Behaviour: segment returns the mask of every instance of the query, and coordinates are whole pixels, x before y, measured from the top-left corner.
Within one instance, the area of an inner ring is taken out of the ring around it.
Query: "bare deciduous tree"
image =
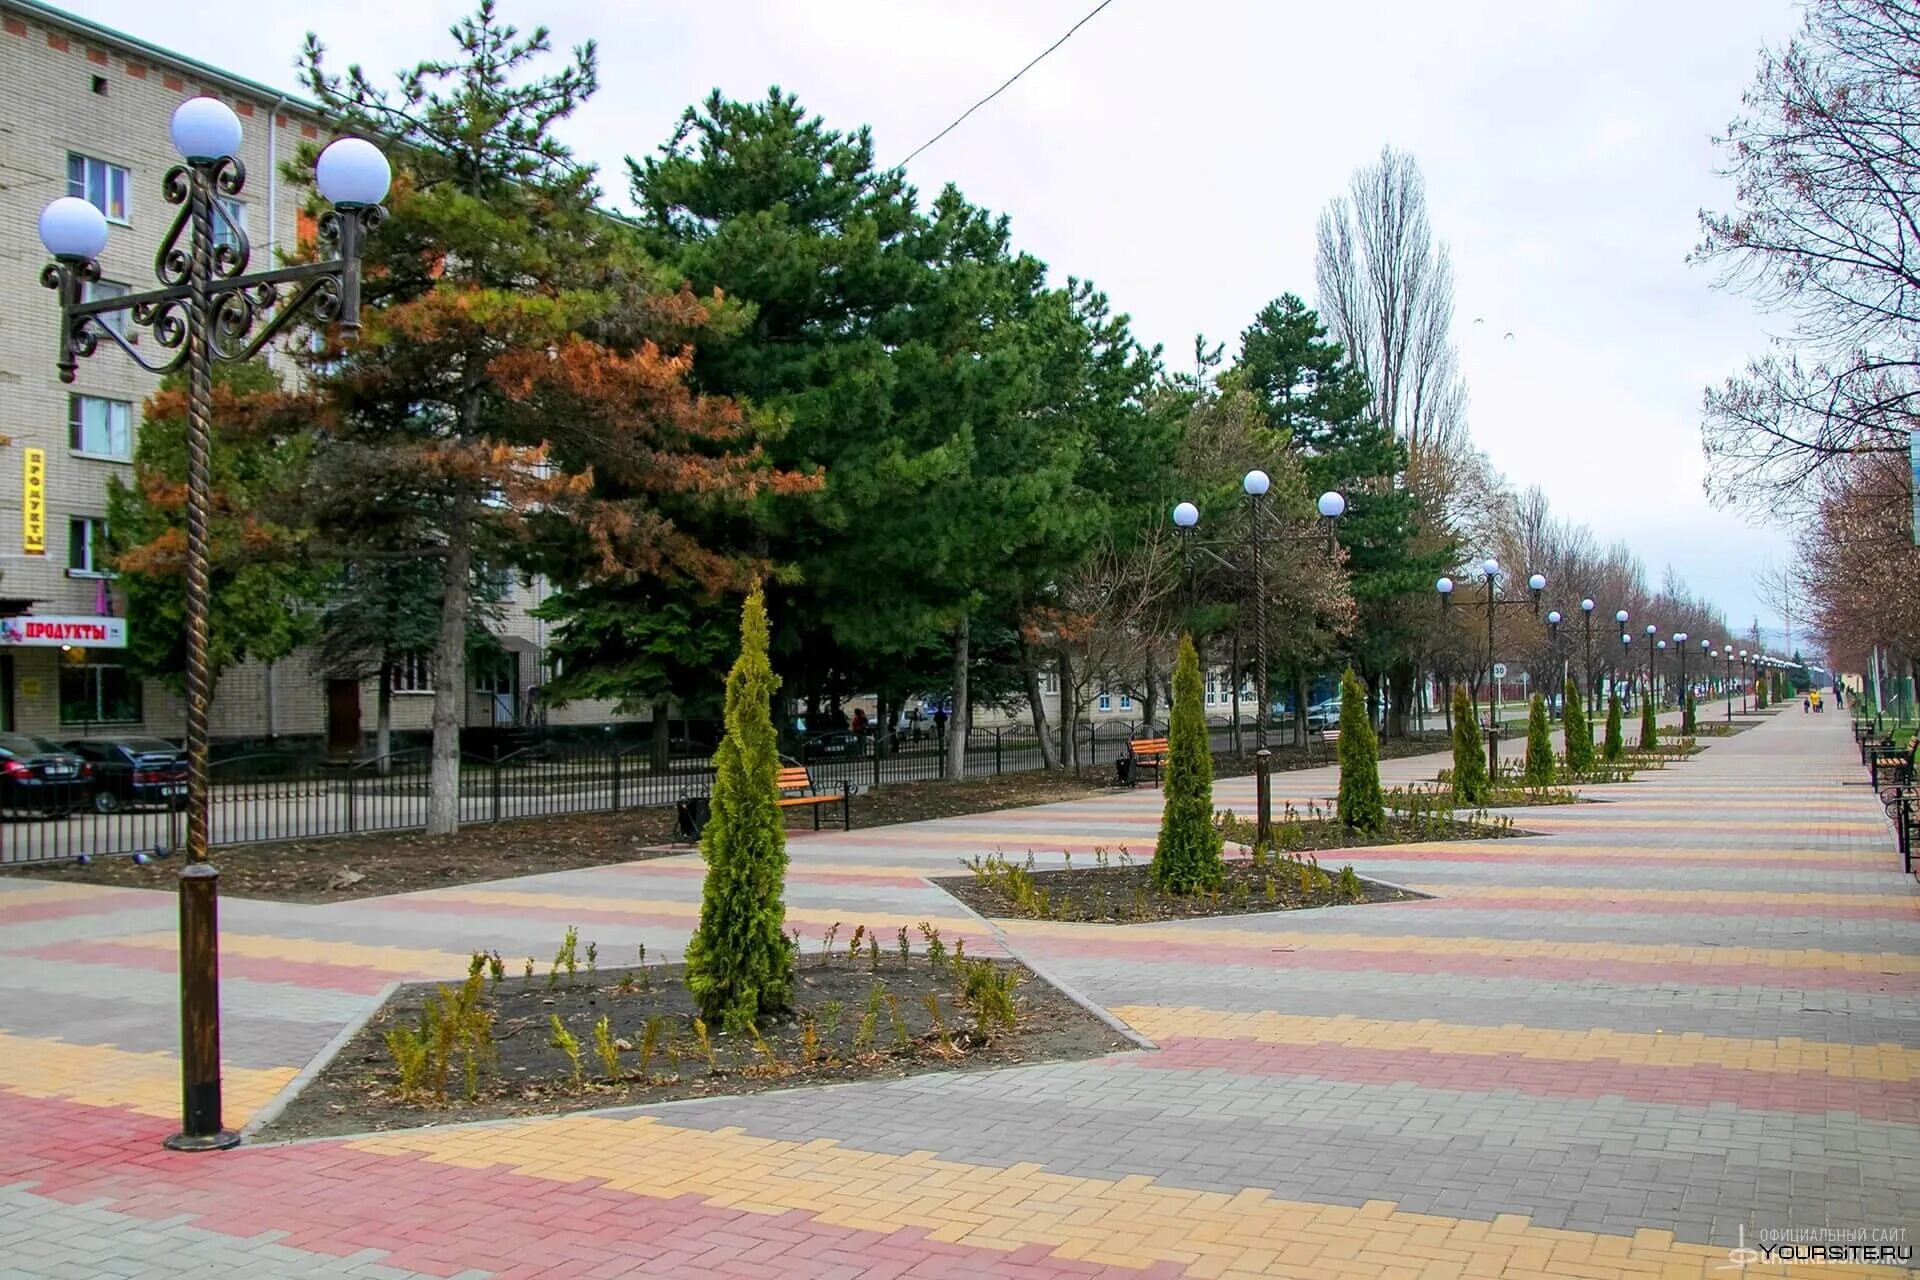
[[[1718,141],[1728,156],[1727,172],[1738,184],[1735,213],[1701,212],[1702,239],[1691,258],[1719,269],[1718,282],[1790,317],[1792,328],[1780,351],[1757,357],[1739,374],[1704,395],[1703,436],[1710,458],[1708,493],[1718,501],[1774,514],[1807,510],[1823,493],[1805,482],[1836,457],[1904,448],[1920,394],[1920,5],[1910,0],[1812,0],[1801,32],[1781,51],[1765,51],[1755,81],[1743,97],[1745,111]]]
[[[1333,199],[1320,216],[1315,270],[1319,313],[1371,385],[1376,417],[1406,441],[1415,460],[1443,446],[1464,430],[1465,391],[1451,334],[1454,304],[1452,271],[1446,245],[1436,242],[1428,214],[1424,179],[1414,157],[1385,146],[1377,163],[1354,172],[1348,195]]]

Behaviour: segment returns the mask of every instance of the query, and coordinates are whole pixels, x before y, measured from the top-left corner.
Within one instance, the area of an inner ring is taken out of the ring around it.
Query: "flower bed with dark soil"
[[[998,853],[968,862],[968,875],[936,878],[932,881],[982,916],[1102,924],[1121,924],[1410,900],[1427,896],[1360,877],[1348,866],[1329,872],[1319,861],[1320,853],[1414,842],[1506,838],[1530,834],[1514,829],[1508,819],[1457,819],[1437,814],[1391,817],[1385,831],[1363,835],[1348,830],[1335,820],[1292,816],[1275,824],[1275,851],[1251,849],[1255,825],[1228,812],[1217,818],[1229,847],[1222,883],[1215,889],[1194,895],[1169,894],[1154,883],[1150,862],[1097,850],[1085,864],[1033,871],[1030,857],[1018,863]]]
[[[431,1060],[405,1095],[390,1035],[434,1037],[425,1009],[434,1001],[442,1024],[472,1027],[477,1019],[447,1017],[461,1002],[459,985],[413,984],[402,987],[257,1135],[256,1141],[328,1136],[527,1115],[548,1114],[944,1071],[969,1071],[1130,1051],[1137,1045],[1015,961],[914,954],[903,961],[896,938],[825,961],[813,955],[797,970],[793,1012],[764,1021],[753,1034],[700,1026],[679,965],[659,965],[546,976],[479,977],[473,1009],[486,1014],[485,1046],[451,1031],[443,1073]],[[1011,988],[1012,1026],[1006,1026],[982,980]],[[554,1029],[555,1019],[579,1049],[579,1074]],[[475,1059],[470,1095],[467,1058]]]

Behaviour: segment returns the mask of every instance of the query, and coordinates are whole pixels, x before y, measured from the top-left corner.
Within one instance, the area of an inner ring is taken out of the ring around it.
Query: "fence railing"
[[[418,747],[371,759],[324,763],[265,753],[218,761],[211,769],[209,844],[224,846],[419,829],[426,826],[430,801],[431,752]],[[662,768],[649,743],[617,748],[594,743],[547,742],[494,757],[463,754],[459,759],[458,821],[466,824],[666,806],[712,785],[711,761],[670,753]],[[184,798],[159,797],[152,805],[124,795],[96,807],[96,786],[80,785],[36,800],[50,811],[16,808],[17,799],[0,791],[0,863],[23,863],[181,849],[185,841]],[[820,785],[848,783],[858,790],[950,777],[945,734],[926,729],[918,733],[822,733],[786,745],[788,762],[805,764]],[[968,732],[964,776],[974,778],[1039,770],[1046,762],[1040,739],[1030,726],[978,727]],[[1082,725],[1068,743],[1053,735],[1059,762],[1087,774],[1109,776],[1133,738],[1165,736],[1165,723],[1105,723]],[[1209,722],[1212,750],[1222,756],[1235,750],[1232,727],[1222,720]],[[1270,727],[1269,746],[1293,746],[1292,726]],[[1254,727],[1244,724],[1241,749],[1254,750]]]

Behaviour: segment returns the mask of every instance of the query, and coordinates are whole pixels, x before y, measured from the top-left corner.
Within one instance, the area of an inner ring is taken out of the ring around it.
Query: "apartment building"
[[[328,122],[313,104],[31,0],[0,0],[0,438],[0,725],[59,738],[109,731],[176,737],[183,731],[184,701],[160,682],[135,678],[121,659],[128,637],[146,621],[130,615],[101,556],[109,479],[130,481],[143,404],[159,381],[105,341],[67,385],[55,370],[59,300],[39,279],[47,257],[37,238],[37,215],[55,196],[76,195],[96,204],[112,227],[96,291],[121,294],[154,287],[154,257],[177,209],[161,196],[161,178],[178,160],[168,135],[171,113],[181,101],[200,94],[222,98],[242,119],[246,190],[225,210],[251,240],[254,269],[273,263],[300,233],[303,194],[282,180],[280,168],[303,141],[324,141]],[[333,678],[302,652],[274,665],[251,663],[224,676],[213,705],[212,734],[230,744],[309,738],[337,754],[362,750],[373,731],[376,691],[371,681]],[[469,725],[594,724],[623,719],[600,702],[547,709],[539,698],[546,658],[545,625],[528,613],[548,590],[538,579],[509,581],[496,629],[504,658],[467,676]],[[396,685],[392,724],[402,732],[427,727],[434,675],[426,657],[407,663]]]

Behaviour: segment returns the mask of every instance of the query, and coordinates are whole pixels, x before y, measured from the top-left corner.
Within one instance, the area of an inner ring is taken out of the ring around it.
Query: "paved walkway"
[[[172,900],[165,895],[0,879],[0,1276],[614,1277],[627,1275],[780,1277],[1723,1276],[1784,1273],[1756,1259],[1763,1230],[1920,1228],[1920,974],[1915,885],[1898,871],[1887,826],[1861,779],[1844,717],[1787,712],[1684,763],[1602,792],[1610,803],[1521,814],[1546,839],[1405,846],[1354,858],[1360,871],[1436,894],[1423,902],[1119,928],[1019,923],[997,936],[922,879],[995,847],[1045,861],[1100,845],[1148,856],[1159,802],[1151,792],[792,841],[789,921],[809,935],[930,920],[973,952],[1009,947],[1118,1014],[1159,1048],[1087,1062],[944,1076],[183,1157],[159,1149],[177,1105]],[[547,957],[570,922],[607,957],[676,954],[698,914],[699,861],[684,857],[326,907],[224,903],[229,1120],[259,1108],[391,979],[460,974],[471,947]],[[1330,772],[1284,774],[1276,789],[1300,803],[1331,791]],[[1389,781],[1432,776],[1438,758],[1387,762]],[[1221,784],[1219,803],[1250,810],[1250,781]],[[1827,1265],[1807,1275],[1893,1274]]]

